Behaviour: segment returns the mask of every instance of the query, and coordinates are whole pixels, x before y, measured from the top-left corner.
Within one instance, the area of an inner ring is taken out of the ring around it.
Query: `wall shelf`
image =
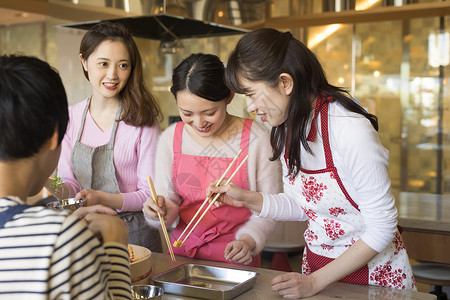
[[[244,24],[239,27],[251,30],[264,27],[281,28],[294,28],[316,26],[334,24],[348,24],[394,20],[401,20],[405,19],[435,17],[450,15],[450,1],[444,2],[422,3],[404,5],[399,7],[389,6],[357,11],[353,10],[338,12],[327,12],[292,16],[274,17],[260,21]]]

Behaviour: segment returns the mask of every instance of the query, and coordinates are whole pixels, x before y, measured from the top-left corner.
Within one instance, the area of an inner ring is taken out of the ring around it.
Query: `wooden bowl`
[[[140,284],[146,284],[150,283],[150,275],[152,270],[151,261],[152,252],[147,248],[137,245],[133,244],[129,244],[133,251],[135,260],[136,261],[130,262],[130,267],[131,281],[133,285]]]

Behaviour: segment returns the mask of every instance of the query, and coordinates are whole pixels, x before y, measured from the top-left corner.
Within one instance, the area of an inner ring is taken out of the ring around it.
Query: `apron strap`
[[[180,154],[181,152],[181,147],[182,133],[184,126],[184,122],[178,122],[175,126],[174,136],[173,141],[173,150],[174,154]]]
[[[326,162],[326,167],[334,172],[335,178],[346,198],[351,204],[354,208],[360,211],[359,206],[354,201],[348,193],[344,186],[334,165],[329,139],[329,135],[328,126],[329,128],[328,119],[328,113],[329,103],[335,100],[331,97],[322,92],[318,97],[316,104],[316,112],[318,106],[320,110],[321,128],[324,154]],[[308,138],[311,137],[315,139],[316,133],[313,133],[310,131]],[[311,128],[312,131],[312,126],[316,123],[315,119],[317,115],[315,114]],[[315,126],[314,127],[314,132],[318,132]]]
[[[76,142],[80,142],[83,130],[84,130],[84,127],[86,115],[89,108],[90,103],[91,99],[91,97],[90,96],[87,100],[86,106],[83,112],[81,123],[81,125],[78,133]]]
[[[328,110],[328,103],[334,101],[333,97],[331,96],[327,96],[325,93],[321,92],[317,98],[316,100],[316,104],[314,114],[314,116],[312,120],[310,131],[307,138],[307,141],[314,142],[317,134],[317,126],[316,128],[317,118],[319,112],[321,113],[321,117],[325,109]]]
[[[118,108],[116,112],[115,119],[112,130],[112,132],[108,146],[112,149],[113,149],[115,138],[117,128],[119,121],[120,115],[122,111],[122,101],[120,101],[119,104]]]
[[[122,110],[121,109],[122,103],[120,100],[119,104],[115,117],[115,121],[113,125],[112,132],[110,140],[108,144],[109,147],[113,147],[116,133],[117,126],[119,121],[118,120],[120,116]],[[91,97],[89,97],[87,101],[86,106],[83,112],[81,124],[78,134],[76,142],[80,142],[81,138],[84,128],[86,116],[90,105]]]
[[[19,205],[15,205],[10,207],[4,211],[0,213],[1,218],[0,221],[0,229],[3,228],[6,223],[12,219],[15,215],[20,213],[24,211],[26,208],[30,207],[29,205],[21,204]]]
[[[316,98],[316,104],[314,114],[311,125],[310,131],[307,138],[307,141],[314,142],[317,134],[317,117],[320,111],[322,137],[326,162],[326,167],[329,168],[335,167],[334,166],[329,140],[328,125],[328,104],[334,100],[332,96],[327,95],[323,92]]]

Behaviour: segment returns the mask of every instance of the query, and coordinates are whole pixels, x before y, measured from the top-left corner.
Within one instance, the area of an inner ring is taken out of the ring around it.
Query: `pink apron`
[[[180,121],[175,128],[173,144],[174,157],[173,168],[173,180],[175,188],[183,199],[179,213],[180,219],[171,236],[172,243],[176,240],[202,204],[206,197],[206,189],[211,182],[219,178],[231,162],[232,158],[187,155],[181,153],[182,136],[184,123]],[[219,207],[212,206],[202,220],[180,248],[173,247],[174,254],[203,259],[233,263],[224,259],[224,251],[227,244],[235,239],[236,231],[252,216],[249,209],[223,205]],[[240,147],[243,151],[228,173],[227,177],[234,171],[247,154],[252,120],[245,119],[241,136]],[[247,164],[246,162],[233,178],[233,182],[243,189],[247,189]],[[260,256],[255,256],[250,266],[260,266]]]
[[[296,177],[289,177],[291,187],[300,191],[304,197],[300,199],[302,203],[301,207],[308,216],[308,227],[304,234],[306,245],[303,256],[302,273],[307,275],[321,268],[339,256],[362,236],[366,229],[363,218],[357,205],[346,191],[334,165],[328,135],[328,103],[334,101],[332,97],[322,94],[317,99],[314,117],[312,121],[311,130],[308,136],[308,141],[314,142],[317,130],[315,125],[317,116],[320,110],[321,128],[327,168],[319,170],[307,170],[302,168]],[[400,289],[415,289],[415,282],[409,262],[405,247],[399,232],[397,231],[393,240],[385,249],[360,269],[340,280],[340,281],[354,284],[375,285]],[[288,167],[288,156],[285,152],[285,162]]]

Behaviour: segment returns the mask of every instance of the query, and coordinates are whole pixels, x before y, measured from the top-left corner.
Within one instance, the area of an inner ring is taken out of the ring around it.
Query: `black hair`
[[[0,130],[1,134],[0,145],[0,161],[7,161],[30,157],[39,151],[43,144],[58,130],[58,143],[61,143],[65,133],[68,121],[68,106],[66,94],[62,81],[58,73],[47,63],[37,58],[17,55],[2,55],[0,59]]]
[[[181,62],[173,71],[171,93],[176,97],[178,92],[186,90],[195,95],[208,100],[216,102],[226,99],[230,96],[231,90],[224,84],[224,66],[220,59],[216,55],[199,53],[197,54],[192,54]]]
[[[287,117],[284,123],[272,128],[271,137],[271,143],[273,150],[272,160],[278,159],[287,144],[289,167],[289,174],[297,175],[301,166],[300,155],[300,142],[307,151],[312,152],[307,142],[306,128],[311,109],[313,109],[311,99],[322,93],[331,96],[347,109],[365,116],[378,131],[378,124],[377,117],[369,113],[356,103],[343,88],[337,87],[328,83],[322,67],[315,54],[302,43],[293,37],[290,32],[283,33],[277,30],[269,28],[263,28],[247,33],[241,38],[229,57],[225,74],[225,82],[233,90],[238,93],[246,94],[247,92],[240,82],[241,79],[263,82],[272,87],[278,86],[280,73],[288,73],[293,79],[294,85],[287,110]]]

